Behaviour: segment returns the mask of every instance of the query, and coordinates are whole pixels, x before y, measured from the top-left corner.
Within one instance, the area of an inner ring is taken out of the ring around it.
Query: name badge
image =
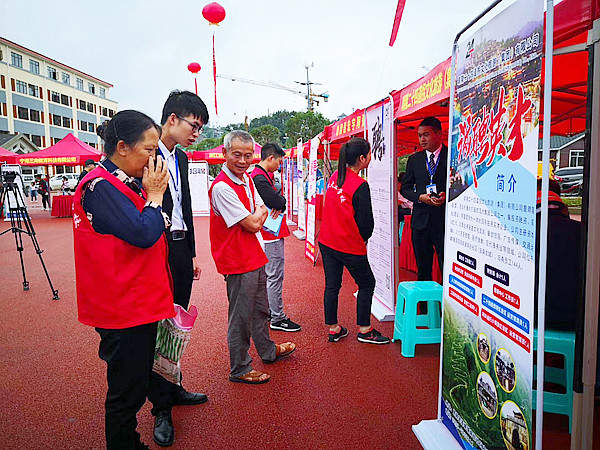
[[[430,184],[426,186],[426,193],[429,194],[437,194],[437,188],[435,184]]]

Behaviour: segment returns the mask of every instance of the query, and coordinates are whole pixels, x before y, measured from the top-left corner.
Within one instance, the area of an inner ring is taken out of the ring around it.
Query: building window
[[[70,75],[68,73],[64,73],[63,71],[62,76],[62,82],[67,85],[70,85]]]
[[[570,167],[584,166],[584,150],[571,150],[570,153]]]
[[[106,107],[102,107],[101,110],[101,115],[106,116],[108,116],[108,109]]]
[[[20,107],[19,105],[18,110],[18,118],[20,119],[29,120],[29,112],[28,108]]]
[[[87,131],[87,122],[83,121],[80,121],[80,127],[82,131]]]
[[[29,84],[28,87],[28,91],[29,95],[40,98],[40,89],[39,87],[35,85]]]
[[[62,117],[62,126],[66,128],[70,128],[70,118],[66,117]]]
[[[86,102],[82,100],[77,100],[77,102],[78,108],[84,111],[86,110]]]
[[[69,106],[69,97],[67,95],[63,94],[61,94],[60,97],[60,103],[64,105]]]
[[[40,122],[40,112],[36,110],[31,109],[30,112],[30,119],[31,121]]]
[[[64,166],[56,166],[56,169],[57,173],[65,173]],[[51,138],[52,142],[52,145],[54,145],[61,141],[62,138]]]
[[[62,117],[58,115],[52,115],[52,121],[53,125],[60,126],[62,125]]]
[[[36,146],[40,147],[42,144],[42,137],[38,135],[31,135],[31,140]]]
[[[83,80],[79,78],[76,78],[76,85],[77,89],[82,90],[83,90]]]
[[[87,105],[87,111],[89,112],[93,112],[94,110],[93,104],[88,102]]]
[[[28,92],[28,88],[26,83],[18,80],[16,80],[16,91],[20,93],[27,94]]]
[[[58,80],[58,77],[56,69],[51,67],[48,67],[48,76],[49,78],[54,80]]]
[[[99,87],[99,96],[102,98],[106,98],[106,89],[102,87]]]
[[[51,101],[55,102],[56,103],[60,103],[60,94],[54,91],[51,91]]]
[[[109,109],[109,116],[111,119],[114,115],[114,111],[111,109]]]
[[[87,144],[94,148],[96,148],[96,143],[89,143]]]
[[[40,72],[40,67],[39,62],[38,62],[34,60],[30,59],[30,72],[34,73],[35,74],[39,74]]]
[[[88,89],[89,93],[94,94],[95,94],[95,87],[93,83],[88,83]]]
[[[91,132],[95,132],[95,124],[93,123],[88,123],[88,131]]]
[[[11,53],[11,63],[12,65],[17,67],[22,68],[22,55],[12,52]]]

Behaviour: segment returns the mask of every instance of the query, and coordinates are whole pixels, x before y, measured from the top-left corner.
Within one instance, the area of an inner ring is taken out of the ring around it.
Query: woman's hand
[[[165,163],[161,156],[158,156],[156,160],[156,168],[154,163],[154,159],[151,155],[143,172],[142,185],[147,195],[147,200],[155,202],[162,206],[163,195],[168,185],[169,176],[167,163]]]

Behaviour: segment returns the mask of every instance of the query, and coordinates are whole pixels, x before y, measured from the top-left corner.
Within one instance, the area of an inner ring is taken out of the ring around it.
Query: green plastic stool
[[[405,357],[414,357],[416,344],[441,343],[441,308],[443,289],[441,285],[433,281],[415,281],[399,283],[397,297],[393,341],[400,339],[402,343],[401,354]],[[427,314],[417,314],[417,302],[427,302]],[[426,329],[417,327],[427,327]]]
[[[571,433],[572,423],[573,395],[574,362],[575,342],[575,333],[568,331],[561,331],[545,329],[545,353],[559,354],[564,357],[564,368],[546,367],[544,373],[546,381],[559,385],[565,388],[565,393],[544,392],[544,412],[566,415],[569,417],[569,433]],[[533,409],[536,409],[536,388],[533,391]],[[534,331],[534,348],[537,349],[537,328]],[[537,377],[537,369],[534,364],[534,381]]]

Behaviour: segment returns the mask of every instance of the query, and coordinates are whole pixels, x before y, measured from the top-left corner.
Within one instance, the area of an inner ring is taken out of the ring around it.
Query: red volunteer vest
[[[355,213],[352,202],[355,191],[366,181],[351,170],[347,169],[344,184],[340,190],[336,184],[338,171],[334,172],[328,184],[326,192],[319,238],[319,242],[335,250],[346,253],[358,255],[366,255],[367,249],[354,218]]]
[[[279,236],[276,236],[270,233],[263,228],[260,229],[263,239],[268,240],[275,240],[289,236],[290,234],[286,221],[285,214],[282,212],[284,216],[282,220]],[[270,176],[268,176],[264,170],[256,166],[252,172],[250,176],[254,179],[258,175],[262,175],[267,177],[274,191],[277,191]]]
[[[221,171],[209,190],[209,197],[211,205],[210,216],[210,233],[211,251],[218,272],[223,275],[239,274],[253,271],[265,265],[268,261],[266,255],[255,234],[244,230],[239,223],[228,228],[224,219],[220,216],[216,215],[212,206],[212,190],[216,183],[224,182],[234,190],[240,200],[248,210],[252,211],[250,200],[247,195],[244,185],[235,184],[225,172]],[[252,205],[254,202],[254,195],[252,191]]]
[[[78,315],[79,321],[83,324],[101,328],[122,329],[154,322],[162,319],[174,317],[172,282],[167,261],[167,246],[164,234],[152,247],[144,249],[128,243],[112,235],[106,235],[95,232],[88,219],[81,202],[82,187],[94,178],[101,177],[108,181],[133,202],[140,212],[144,207],[146,201],[102,167],[97,167],[85,176],[76,189],[74,200],[73,229]]]

